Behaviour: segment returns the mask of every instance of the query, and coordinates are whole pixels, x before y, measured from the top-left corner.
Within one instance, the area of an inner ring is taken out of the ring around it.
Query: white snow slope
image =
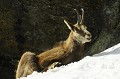
[[[22,79],[120,79],[120,44],[117,45],[112,47],[100,53],[93,56],[88,56],[77,62],[72,63],[65,66],[59,67],[59,68],[57,67],[51,70],[49,70],[46,72],[42,73],[34,72],[30,75],[26,76],[28,77],[19,78]]]

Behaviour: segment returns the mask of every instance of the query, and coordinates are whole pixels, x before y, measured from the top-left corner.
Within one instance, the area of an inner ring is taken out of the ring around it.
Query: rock
[[[120,42],[120,20],[119,22],[120,18],[120,10],[119,12],[120,7],[119,9],[120,2],[119,0],[115,0],[109,1],[107,0],[103,2],[102,6],[103,6],[100,13],[101,19],[101,21],[99,21],[101,25],[100,27],[102,27],[101,31],[99,31],[99,35],[93,45],[93,42],[92,44],[88,50],[87,49],[86,55],[90,54],[91,55],[98,53],[114,45],[115,45]]]

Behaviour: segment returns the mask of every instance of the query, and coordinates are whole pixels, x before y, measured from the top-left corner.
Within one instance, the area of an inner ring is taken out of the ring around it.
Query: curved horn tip
[[[81,8],[82,11],[85,11],[83,10],[85,9]]]
[[[74,9],[74,11],[76,11],[78,13],[77,9]]]
[[[73,9],[76,11],[78,9]]]
[[[81,10],[84,10],[82,7]]]

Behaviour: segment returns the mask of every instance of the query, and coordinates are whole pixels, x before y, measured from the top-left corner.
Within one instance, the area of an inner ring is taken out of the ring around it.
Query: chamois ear
[[[66,21],[65,19],[64,22],[71,31],[73,30],[74,26]]]

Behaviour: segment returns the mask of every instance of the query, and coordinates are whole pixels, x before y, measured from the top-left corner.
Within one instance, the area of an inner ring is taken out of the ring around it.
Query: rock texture
[[[92,42],[87,44],[86,48],[85,55],[92,55],[104,50],[120,42],[120,1],[118,0],[0,0],[0,70],[2,69],[2,71],[0,71],[0,75],[3,79],[14,79],[17,62],[25,51],[29,51],[37,53],[39,53],[43,51],[52,47],[54,43],[58,42],[62,40],[66,39],[70,31],[69,30],[66,26],[63,21],[64,18],[68,20],[70,22],[74,24],[76,21],[76,12],[72,9],[76,9],[75,8],[80,12],[80,8],[84,8],[85,12],[85,20],[84,22],[88,29],[92,34],[93,35]],[[3,76],[6,75],[5,77]]]

